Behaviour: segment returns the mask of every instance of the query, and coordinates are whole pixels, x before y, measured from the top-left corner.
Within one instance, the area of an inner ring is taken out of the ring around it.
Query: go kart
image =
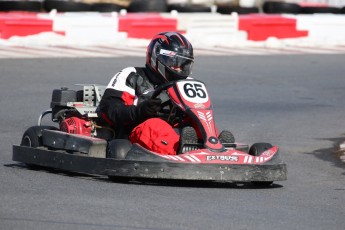
[[[50,108],[39,116],[38,125],[28,128],[23,135],[21,145],[13,145],[13,160],[31,165],[41,166],[82,173],[105,175],[112,179],[136,178],[184,180],[239,182],[250,182],[261,185],[269,185],[276,181],[282,181],[287,179],[287,168],[281,157],[278,147],[267,143],[256,143],[250,146],[244,144],[236,143],[232,134],[228,131],[227,138],[220,138],[214,120],[210,97],[203,82],[191,79],[187,79],[174,82],[170,82],[155,89],[151,97],[155,98],[164,92],[168,97],[167,101],[163,102],[163,108],[160,113],[161,118],[170,123],[179,123],[183,125],[181,121],[187,117],[194,123],[200,137],[195,143],[181,143],[180,152],[175,155],[170,155],[153,152],[138,144],[133,144],[127,139],[114,139],[114,131],[107,126],[102,125],[97,113],[97,107],[105,90],[105,86],[97,85],[81,85],[83,90],[72,90],[65,88],[53,90]],[[47,114],[51,114],[53,122],[58,123],[58,127],[41,125],[42,120]]]

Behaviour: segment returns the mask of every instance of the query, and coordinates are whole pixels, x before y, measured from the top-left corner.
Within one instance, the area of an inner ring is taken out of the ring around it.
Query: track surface
[[[127,47],[123,48],[116,46],[105,45],[93,46],[71,46],[65,45],[45,46],[29,45],[27,46],[23,45],[1,46],[0,44],[0,59],[36,58],[56,58],[60,57],[69,58],[81,58],[104,57],[121,57],[125,56],[136,57],[144,57],[146,52],[146,47]],[[219,46],[210,48],[206,47],[198,47],[194,49],[195,55],[200,56],[227,56],[250,55],[283,55],[316,54],[345,54],[345,46],[341,45],[335,46],[313,47],[299,46],[273,47],[232,47],[221,45]]]
[[[13,229],[70,229],[74,230],[105,229],[151,229],[167,230],[172,229],[251,229],[255,230],[292,229],[315,230],[328,229],[332,230],[345,229],[345,168],[336,155],[337,144],[345,139],[345,100],[344,55],[284,55],[280,56],[260,56],[198,57],[194,66],[194,77],[206,82],[214,105],[216,120],[220,128],[227,127],[232,130],[239,142],[251,143],[258,142],[270,142],[279,146],[285,157],[289,172],[287,181],[276,183],[272,188],[260,189],[248,185],[181,183],[113,183],[102,177],[47,170],[30,170],[21,164],[11,160],[11,145],[19,143],[24,130],[37,122],[38,114],[49,107],[52,89],[72,85],[76,83],[92,83],[107,84],[114,73],[127,65],[142,66],[143,57],[131,58],[56,59],[24,59],[0,60],[0,127],[0,225],[2,230]]]

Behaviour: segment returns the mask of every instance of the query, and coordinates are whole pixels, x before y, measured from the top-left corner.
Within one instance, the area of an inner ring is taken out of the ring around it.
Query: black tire
[[[125,159],[128,152],[131,148],[132,147],[132,143],[129,140],[125,139],[116,139],[109,142],[107,148],[107,158],[121,159]]]
[[[268,1],[263,4],[263,9],[264,13],[270,14],[283,13],[296,14],[300,13],[301,9],[301,8],[298,4],[292,3],[282,2],[272,1]]]
[[[38,12],[42,11],[42,5],[40,1],[0,1],[0,11],[21,11]]]
[[[270,143],[256,143],[252,145],[249,150],[249,154],[253,156],[259,156],[265,151],[273,147]]]
[[[128,152],[131,148],[132,147],[132,143],[129,140],[125,139],[117,139],[113,140],[108,143],[107,152],[107,158],[121,159],[125,159],[126,156]],[[113,182],[125,183],[131,180],[132,179],[128,177],[108,176],[109,180],[110,180]]]
[[[272,148],[273,146],[269,143],[256,143],[252,145],[249,150],[249,154],[253,156],[259,156],[268,149]],[[274,181],[252,181],[252,184],[259,187],[266,187],[270,186],[273,182]]]
[[[111,3],[95,3],[91,5],[91,11],[102,12],[118,12],[122,9],[126,9],[123,6]]]
[[[235,12],[237,12],[239,14],[248,14],[255,13],[259,13],[259,8],[257,7],[237,7],[239,8],[235,8],[234,11]]]
[[[167,6],[167,1],[165,0],[132,0],[128,8],[128,12],[167,12],[168,7]]]
[[[336,14],[340,13],[340,8],[332,7],[302,7],[301,10],[301,14],[305,14],[322,13],[331,13]]]
[[[86,3],[69,1],[57,0],[45,0],[43,3],[43,9],[48,12],[54,9],[55,9],[59,12],[79,12],[90,11],[91,7],[91,5]]]
[[[42,139],[42,130],[48,129],[49,130],[57,130],[57,128],[52,126],[32,126],[25,131],[22,138],[20,146],[24,146],[36,148],[42,146],[43,146]],[[28,168],[36,170],[42,168],[39,166],[35,165],[26,163],[26,165]]]
[[[231,14],[233,12],[237,12],[239,14],[246,14],[255,13],[259,13],[259,8],[255,7],[234,7],[230,5],[221,5],[217,7],[217,12],[223,14]]]
[[[219,141],[222,143],[235,143],[235,138],[234,136],[231,132],[227,130],[223,130],[219,135]]]
[[[211,8],[207,6],[195,4],[171,4],[169,5],[168,6],[168,11],[177,10],[175,11],[182,12],[187,12],[191,13],[196,12],[211,12]]]
[[[345,14],[345,6],[341,8],[339,12],[341,14]]]
[[[249,151],[249,154],[253,156],[259,156],[265,151],[273,147],[270,143],[256,143],[252,145]],[[252,184],[259,187],[266,187],[270,186],[273,182],[274,181],[253,181]]]
[[[43,146],[42,139],[42,130],[48,129],[49,130],[57,130],[57,128],[53,126],[33,126],[29,128],[24,132],[21,142],[20,146],[26,146],[35,148],[38,147]]]

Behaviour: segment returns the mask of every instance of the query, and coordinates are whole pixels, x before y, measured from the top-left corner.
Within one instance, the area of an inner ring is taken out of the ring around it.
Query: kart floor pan
[[[124,160],[120,160],[105,158],[90,157],[90,156],[78,154],[71,154],[64,151],[53,150],[49,150],[42,148],[33,148],[15,145],[13,148],[13,160],[19,162],[75,172],[112,176],[138,178],[149,178],[166,179],[189,180],[219,181],[238,182],[265,181],[281,181],[287,179],[287,169],[285,164],[244,165],[224,164],[199,164],[185,163],[163,162],[146,161]]]

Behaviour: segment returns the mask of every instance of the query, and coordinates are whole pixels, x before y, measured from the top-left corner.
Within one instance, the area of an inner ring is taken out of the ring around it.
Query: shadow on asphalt
[[[333,166],[338,167],[342,169],[345,169],[345,162],[340,161],[340,156],[344,154],[344,151],[341,151],[339,147],[341,143],[345,142],[345,133],[343,137],[331,138],[320,138],[316,140],[322,141],[326,140],[331,142],[333,143],[332,147],[328,148],[319,149],[312,152],[312,154],[316,156],[317,158],[331,163]],[[341,174],[345,176],[345,171]],[[304,153],[307,154],[311,154],[309,153]]]
[[[49,168],[40,166],[28,165],[21,163],[15,163],[13,164],[9,164],[3,165],[6,167],[24,170],[30,170],[35,171],[55,174],[80,179],[97,181],[101,181],[107,183],[128,184],[146,186],[155,186],[178,187],[184,187],[207,188],[218,188],[241,189],[275,189],[284,187],[276,183],[274,183],[269,185],[265,184],[255,184],[247,182],[245,183],[238,183],[215,181],[202,181],[180,180],[154,179],[145,179],[131,178],[121,177],[111,178],[111,179],[106,176],[100,175],[93,175],[66,171]]]

